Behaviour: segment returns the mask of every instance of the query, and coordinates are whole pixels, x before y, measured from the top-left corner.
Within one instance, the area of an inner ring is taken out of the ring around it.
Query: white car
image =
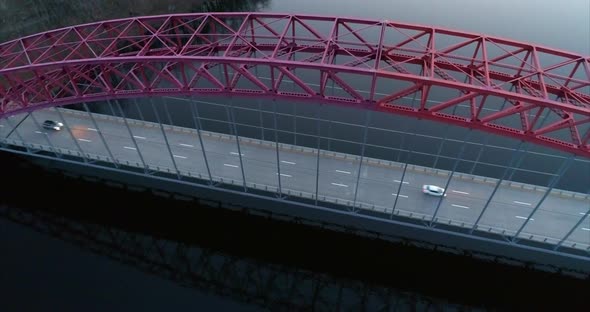
[[[51,120],[45,120],[42,125],[43,128],[51,130],[59,131],[63,127],[63,123]]]
[[[447,194],[443,193],[445,192],[445,189],[434,185],[423,185],[422,190],[423,193],[426,194],[439,197],[444,195],[446,198]]]

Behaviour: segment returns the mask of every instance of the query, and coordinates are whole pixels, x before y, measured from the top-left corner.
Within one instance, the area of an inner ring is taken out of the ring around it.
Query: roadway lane
[[[62,120],[54,109],[34,112],[34,118],[26,118],[12,135],[11,139],[49,146],[49,139],[53,146],[78,152],[78,146],[85,153],[109,157],[109,150],[116,159],[141,167],[144,162],[152,168],[174,171],[175,166],[184,174],[208,176],[199,139],[195,132],[185,129],[165,127],[165,137],[159,124],[129,121],[129,130],[122,119],[93,114],[96,125],[87,114],[74,114],[62,109],[62,114],[68,127],[60,132],[42,129],[37,125],[47,119]],[[359,159],[350,155],[345,158],[321,153],[319,159],[320,165],[318,191],[319,199],[337,199],[341,203],[353,202],[359,181],[356,202],[364,208],[391,213],[397,196],[397,210],[430,220],[441,199],[421,194],[422,184],[446,185],[449,175],[431,173],[410,166],[401,182],[403,165],[386,163],[379,165],[365,161],[359,169]],[[316,179],[317,153],[313,150],[302,151],[288,147],[280,148],[278,158],[273,142],[262,143],[256,140],[240,140],[240,151],[237,146],[235,136],[221,136],[203,131],[203,143],[211,174],[215,179],[232,180],[234,184],[243,184],[243,173],[249,183],[255,183],[259,188],[279,186],[279,177],[284,192],[316,194]],[[501,185],[482,217],[479,224],[486,230],[490,227],[497,231],[517,231],[533,210],[543,195],[542,192]],[[471,226],[482,212],[487,201],[494,188],[493,184],[452,177],[445,197],[440,204],[436,217],[442,222],[452,221]],[[562,238],[580,219],[590,207],[590,201],[563,197],[551,194],[540,207],[524,229],[523,234],[547,237],[554,241]],[[586,220],[572,234],[570,240],[582,246],[590,246],[590,220]],[[10,127],[5,119],[0,124],[0,135],[6,136]],[[11,118],[14,124],[21,119]],[[243,156],[240,163],[239,151]],[[166,139],[170,145],[170,150],[166,144]]]

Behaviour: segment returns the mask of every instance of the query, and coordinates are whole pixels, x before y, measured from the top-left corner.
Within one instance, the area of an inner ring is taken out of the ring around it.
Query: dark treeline
[[[57,0],[0,0],[0,42],[6,41],[35,33],[72,25],[81,24],[96,21],[134,16],[154,15],[172,13],[218,12],[231,11],[255,11],[259,8],[267,5],[270,0],[167,0],[163,1],[143,0],[115,1],[90,0],[86,1]]]

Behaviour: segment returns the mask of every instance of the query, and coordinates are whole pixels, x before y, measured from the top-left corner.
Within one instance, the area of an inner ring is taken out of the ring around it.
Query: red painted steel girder
[[[590,158],[590,57],[506,39],[440,28],[393,22],[336,17],[267,13],[202,13],[138,17],[73,26],[24,37],[0,45],[0,117],[52,106],[105,99],[160,95],[209,95],[266,97],[349,105],[443,122],[527,141]]]

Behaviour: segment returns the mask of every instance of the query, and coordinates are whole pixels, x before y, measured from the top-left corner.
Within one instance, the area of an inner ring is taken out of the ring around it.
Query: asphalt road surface
[[[163,127],[156,123],[128,120],[129,130],[121,118],[93,114],[93,119],[86,113],[60,109],[61,115],[54,108],[35,112],[21,122],[17,129],[10,134],[9,139],[88,154],[97,155],[103,158],[112,156],[122,163],[128,162],[139,167],[146,165],[159,170],[179,170],[181,174],[209,178],[206,163],[197,133],[194,129]],[[448,172],[408,166],[402,182],[403,164],[364,158],[359,174],[359,157],[322,151],[319,158],[318,199],[346,204],[356,203],[357,207],[390,214],[397,196],[396,213],[431,220],[441,198],[423,194],[422,187],[425,183],[444,187],[448,180]],[[316,171],[318,159],[317,150],[283,145],[277,150],[273,142],[240,138],[239,151],[236,137],[203,131],[202,138],[208,165],[213,179],[242,184],[244,175],[249,186],[274,189],[280,187],[283,193],[310,197],[316,195]],[[586,196],[562,196],[553,191],[542,203],[521,233],[524,238],[534,234],[535,240],[560,241],[590,209],[590,199]],[[504,182],[497,191],[478,224],[480,229],[512,234],[521,227],[542,198],[544,192],[520,186],[516,187]],[[436,216],[438,221],[471,227],[482,211],[494,189],[494,181],[483,182],[483,177],[454,175],[447,189],[447,196],[443,198]],[[583,249],[590,247],[590,217],[586,218],[573,232],[567,242]],[[0,136],[6,137],[13,126],[23,119],[24,114],[0,121]],[[47,130],[40,126],[43,120],[62,121],[66,126],[60,131]]]

